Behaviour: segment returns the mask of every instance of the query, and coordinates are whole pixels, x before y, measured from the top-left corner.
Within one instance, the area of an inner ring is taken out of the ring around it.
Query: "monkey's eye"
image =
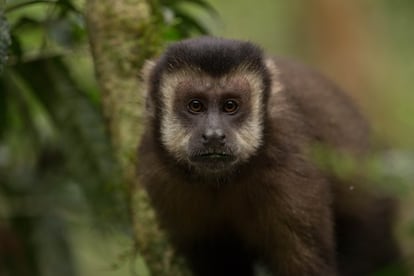
[[[188,104],[188,110],[192,113],[199,113],[203,111],[204,109],[204,107],[201,101],[196,99],[192,99]]]
[[[232,114],[236,113],[239,107],[239,105],[237,101],[233,100],[226,100],[223,106],[223,111],[227,113]]]

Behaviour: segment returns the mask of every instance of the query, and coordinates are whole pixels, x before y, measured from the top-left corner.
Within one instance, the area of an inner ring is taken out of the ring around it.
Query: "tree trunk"
[[[143,102],[138,80],[139,71],[146,59],[154,55],[161,45],[159,12],[148,4],[152,1],[134,0],[88,0],[86,6],[86,17],[91,49],[94,61],[96,73],[101,92],[103,110],[116,155],[121,166],[123,178],[130,202],[130,211],[136,243],[135,247],[144,258],[153,275],[183,275],[175,264],[174,254],[162,234],[156,226],[153,212],[149,206],[148,199],[146,195],[136,182],[135,169],[135,157],[141,131]]]
[[[116,0],[101,1],[97,0],[88,0],[86,8],[86,15],[91,47],[95,65],[96,74],[101,91],[103,110],[117,156],[123,168],[129,168],[135,155],[135,148],[139,139],[142,103],[138,83],[139,70],[144,61],[151,54],[146,51],[154,42],[146,33],[146,29],[151,27],[151,11],[146,1],[136,0],[132,1]]]

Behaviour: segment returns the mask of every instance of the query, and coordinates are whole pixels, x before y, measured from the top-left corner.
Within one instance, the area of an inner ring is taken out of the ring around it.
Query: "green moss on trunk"
[[[130,200],[130,212],[135,234],[136,248],[143,256],[149,268],[153,275],[183,275],[182,270],[175,257],[162,232],[157,228],[154,213],[149,205],[147,196],[136,182],[135,169],[135,157],[141,131],[143,102],[138,80],[139,71],[146,59],[157,53],[161,46],[160,15],[156,5],[142,0],[109,0],[105,1],[93,0],[88,0],[86,6],[86,16],[91,48],[94,60],[96,73],[101,92],[103,110],[107,123],[107,127],[113,143],[114,149],[122,167],[125,186]]]

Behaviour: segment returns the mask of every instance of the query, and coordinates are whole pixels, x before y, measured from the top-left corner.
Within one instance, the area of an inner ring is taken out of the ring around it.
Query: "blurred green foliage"
[[[105,131],[100,108],[94,97],[83,89],[73,77],[67,62],[69,51],[81,48],[86,41],[81,13],[69,1],[27,2],[10,1],[6,7],[11,33],[10,64],[0,78],[0,103],[1,107],[0,128],[1,137],[0,150],[0,173],[2,180],[0,187],[0,195],[3,200],[1,228],[6,232],[4,239],[14,240],[19,246],[19,251],[14,252],[12,248],[4,248],[5,253],[16,260],[14,266],[1,266],[3,275],[77,275],[66,213],[74,214],[91,212],[95,225],[115,223],[126,226],[123,197],[116,181],[116,165],[113,161],[110,143]]]
[[[119,169],[116,163],[100,105],[100,97],[94,77],[82,10],[83,2],[68,0],[22,1],[7,1],[0,14],[0,66],[4,65],[7,55],[10,59],[7,68],[0,76],[0,245],[0,266],[0,275],[91,275],[102,269],[101,275],[117,273],[130,274],[128,267],[134,268],[137,264],[128,264],[132,248],[130,237],[132,229],[129,223],[125,185],[119,182]],[[201,0],[185,1],[154,1],[152,8],[162,16],[158,23],[165,27],[165,40],[179,39],[195,33],[205,33],[206,29],[196,19],[181,9],[182,5],[190,2],[212,12],[208,4]],[[94,245],[104,251],[110,249],[116,251],[91,262],[102,267],[91,268],[91,264],[83,260],[91,260],[91,254],[99,254]],[[98,231],[108,245],[98,245],[102,241],[90,232]],[[144,273],[142,260],[138,260],[137,271]],[[87,254],[81,254],[79,250],[86,250]]]

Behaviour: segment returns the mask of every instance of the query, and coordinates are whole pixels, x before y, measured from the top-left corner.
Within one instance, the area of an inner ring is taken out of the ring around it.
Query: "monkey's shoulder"
[[[280,93],[272,94],[268,104],[275,110],[288,110],[290,114],[303,121],[309,134],[315,137],[323,143],[327,143],[333,146],[350,149],[355,149],[367,147],[370,128],[357,103],[344,91],[336,84],[328,78],[307,65],[286,58],[276,57],[273,60],[277,69],[278,73],[276,81],[280,82]],[[273,116],[278,116],[278,114],[273,114]]]

